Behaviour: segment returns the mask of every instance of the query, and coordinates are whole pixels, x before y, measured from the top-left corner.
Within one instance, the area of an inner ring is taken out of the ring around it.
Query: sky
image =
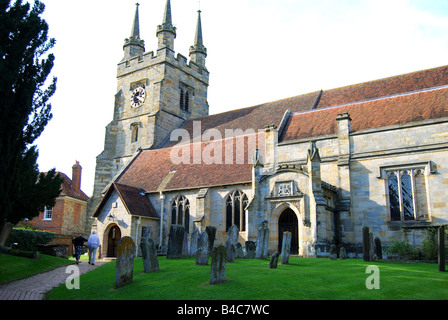
[[[173,24],[178,28],[174,51],[187,57],[194,40],[198,9],[201,10],[204,44],[208,51],[206,65],[210,73],[210,85],[207,93],[211,115],[320,90],[330,89],[441,66],[448,65],[448,1],[444,0],[206,0],[171,0]],[[71,177],[71,167],[78,160],[83,168],[82,189],[87,195],[92,196],[96,158],[104,149],[105,127],[112,119],[117,83],[116,79],[117,65],[122,58],[124,39],[130,36],[136,0],[80,0],[74,1],[42,0],[46,7],[43,17],[49,25],[49,36],[56,39],[56,45],[51,51],[56,58],[52,73],[58,80],[56,93],[51,99],[53,117],[40,138],[36,141],[39,151],[38,165],[41,172],[55,168]],[[145,42],[147,52],[157,50],[156,28],[162,21],[166,0],[138,0],[140,4],[140,36]]]

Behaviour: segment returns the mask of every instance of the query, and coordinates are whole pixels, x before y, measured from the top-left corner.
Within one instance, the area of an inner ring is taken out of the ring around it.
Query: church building
[[[385,247],[395,240],[405,240],[414,245],[420,244],[428,227],[448,224],[448,66],[435,68],[325,91],[321,90],[251,107],[209,116],[207,97],[209,72],[206,66],[207,51],[202,36],[201,12],[199,11],[194,40],[188,58],[174,51],[176,29],[172,21],[170,0],[167,0],[162,22],[157,28],[158,49],[147,53],[139,32],[139,5],[137,7],[130,37],[125,39],[123,60],[119,62],[113,119],[106,128],[104,150],[97,158],[94,191],[88,205],[89,226],[87,231],[96,230],[102,242],[102,256],[114,256],[119,238],[128,235],[139,245],[142,236],[150,235],[163,253],[166,249],[171,224],[182,224],[190,235],[211,225],[217,228],[215,243],[222,244],[226,241],[228,229],[235,224],[239,229],[239,241],[243,246],[247,240],[256,240],[258,230],[264,222],[269,228],[269,250],[271,254],[280,248],[284,230],[292,233],[291,253],[307,257],[328,256],[330,244],[344,245],[350,257],[362,257],[362,230],[366,225]]]

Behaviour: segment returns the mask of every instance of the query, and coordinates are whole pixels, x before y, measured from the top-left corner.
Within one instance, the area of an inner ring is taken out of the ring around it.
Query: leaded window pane
[[[391,220],[394,221],[399,221],[401,220],[400,209],[399,190],[398,185],[398,181],[396,176],[393,172],[388,179],[389,191],[389,200],[390,206]]]
[[[406,172],[404,172],[401,178],[402,195],[403,207],[404,219],[407,220],[414,220],[414,208],[413,201],[412,184],[410,175]]]

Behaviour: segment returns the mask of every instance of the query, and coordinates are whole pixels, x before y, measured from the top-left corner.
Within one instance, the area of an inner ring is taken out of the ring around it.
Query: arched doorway
[[[298,254],[299,247],[298,246],[298,221],[297,217],[295,213],[292,209],[288,208],[282,212],[279,218],[278,225],[278,233],[279,231],[278,240],[278,252],[281,252],[283,237],[283,232],[288,231],[292,233],[291,238],[291,243],[290,254]]]
[[[117,255],[117,249],[118,243],[121,238],[121,232],[120,228],[116,225],[115,225],[110,228],[110,229],[108,233],[107,244],[107,257],[116,257]]]

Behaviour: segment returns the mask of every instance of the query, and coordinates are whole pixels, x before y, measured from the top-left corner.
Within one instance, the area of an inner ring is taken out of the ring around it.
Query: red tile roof
[[[65,174],[61,172],[58,172],[61,177],[63,178],[62,189],[60,196],[68,196],[77,199],[86,201],[90,198],[81,190],[79,194],[74,191],[72,187],[72,180]]]

